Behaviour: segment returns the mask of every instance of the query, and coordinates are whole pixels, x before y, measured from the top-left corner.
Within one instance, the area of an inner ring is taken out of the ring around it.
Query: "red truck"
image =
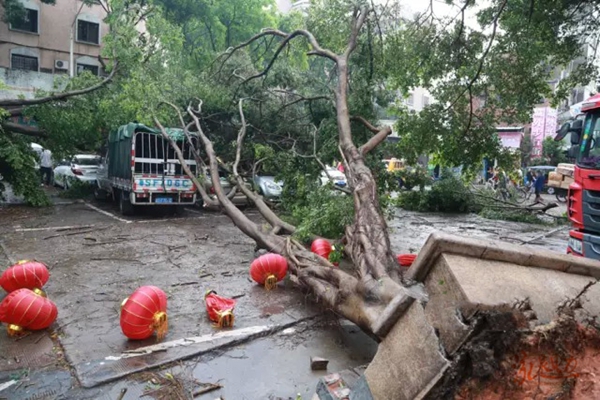
[[[558,137],[571,133],[571,148],[568,154],[575,159],[574,182],[570,184],[567,205],[567,213],[572,225],[569,237],[567,253],[578,256],[600,260],[600,93],[585,101],[581,107],[582,114],[574,120],[564,124],[559,131]]]

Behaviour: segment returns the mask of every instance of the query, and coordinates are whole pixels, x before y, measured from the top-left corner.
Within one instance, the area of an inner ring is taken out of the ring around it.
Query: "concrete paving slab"
[[[146,351],[150,353],[138,355],[130,353],[123,353],[119,355],[110,356],[90,362],[74,365],[78,379],[83,387],[89,388],[127,376],[134,373],[148,370],[155,367],[222,349],[231,347],[265,336],[279,332],[294,326],[308,319],[295,320],[288,317],[289,321],[282,324],[251,327],[219,332],[211,335],[184,338],[152,346],[148,349],[142,347],[137,351]]]
[[[73,398],[66,395],[72,387],[76,383],[68,370],[34,370],[18,376],[13,374],[0,373],[0,399],[42,400],[61,399],[66,399]],[[5,389],[2,388],[4,382]]]
[[[54,344],[47,331],[35,332],[25,337],[18,339],[9,337],[3,328],[0,332],[0,357],[0,371],[10,371],[51,366],[56,363],[57,359],[54,349]]]

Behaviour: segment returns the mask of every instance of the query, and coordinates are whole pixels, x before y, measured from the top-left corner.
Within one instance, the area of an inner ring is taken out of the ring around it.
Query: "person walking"
[[[534,178],[533,174],[531,170],[528,170],[525,177],[525,184],[526,184],[528,188],[533,186],[534,182]]]
[[[47,149],[43,149],[41,153],[40,160],[40,170],[42,181],[42,185],[46,185],[50,186],[52,178],[52,155],[51,151]]]
[[[541,170],[538,170],[534,185],[535,189],[535,195],[536,195],[534,204],[544,204],[542,199],[541,196],[545,183],[545,179],[544,175]]]

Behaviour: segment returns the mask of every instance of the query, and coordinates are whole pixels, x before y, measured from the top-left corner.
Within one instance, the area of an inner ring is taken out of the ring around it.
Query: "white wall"
[[[4,99],[15,98],[21,95],[27,98],[34,98],[35,89],[39,89],[49,91],[54,89],[55,78],[59,76],[54,74],[21,70],[14,70],[0,67],[0,81],[1,81],[8,86],[8,90],[0,90],[0,98]]]
[[[420,87],[416,87],[410,94],[407,98],[403,99],[403,103],[412,111],[419,112],[425,108],[429,104],[433,103],[434,100],[430,93],[425,89]]]

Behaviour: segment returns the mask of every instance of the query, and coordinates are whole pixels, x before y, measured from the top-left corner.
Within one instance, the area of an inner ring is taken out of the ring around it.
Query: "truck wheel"
[[[94,189],[94,197],[96,200],[103,201],[107,199],[108,195],[108,193],[104,190],[96,186]]]
[[[551,195],[555,193],[555,189],[552,187],[548,187],[547,192],[550,196]]]
[[[175,210],[175,214],[179,216],[181,216],[185,215],[186,211],[186,209],[185,211],[186,206],[179,205],[181,206],[176,206]]]
[[[133,215],[134,213],[134,207],[131,203],[129,197],[129,193],[125,191],[121,191],[120,193],[119,202],[119,208],[122,215],[126,216]]]

